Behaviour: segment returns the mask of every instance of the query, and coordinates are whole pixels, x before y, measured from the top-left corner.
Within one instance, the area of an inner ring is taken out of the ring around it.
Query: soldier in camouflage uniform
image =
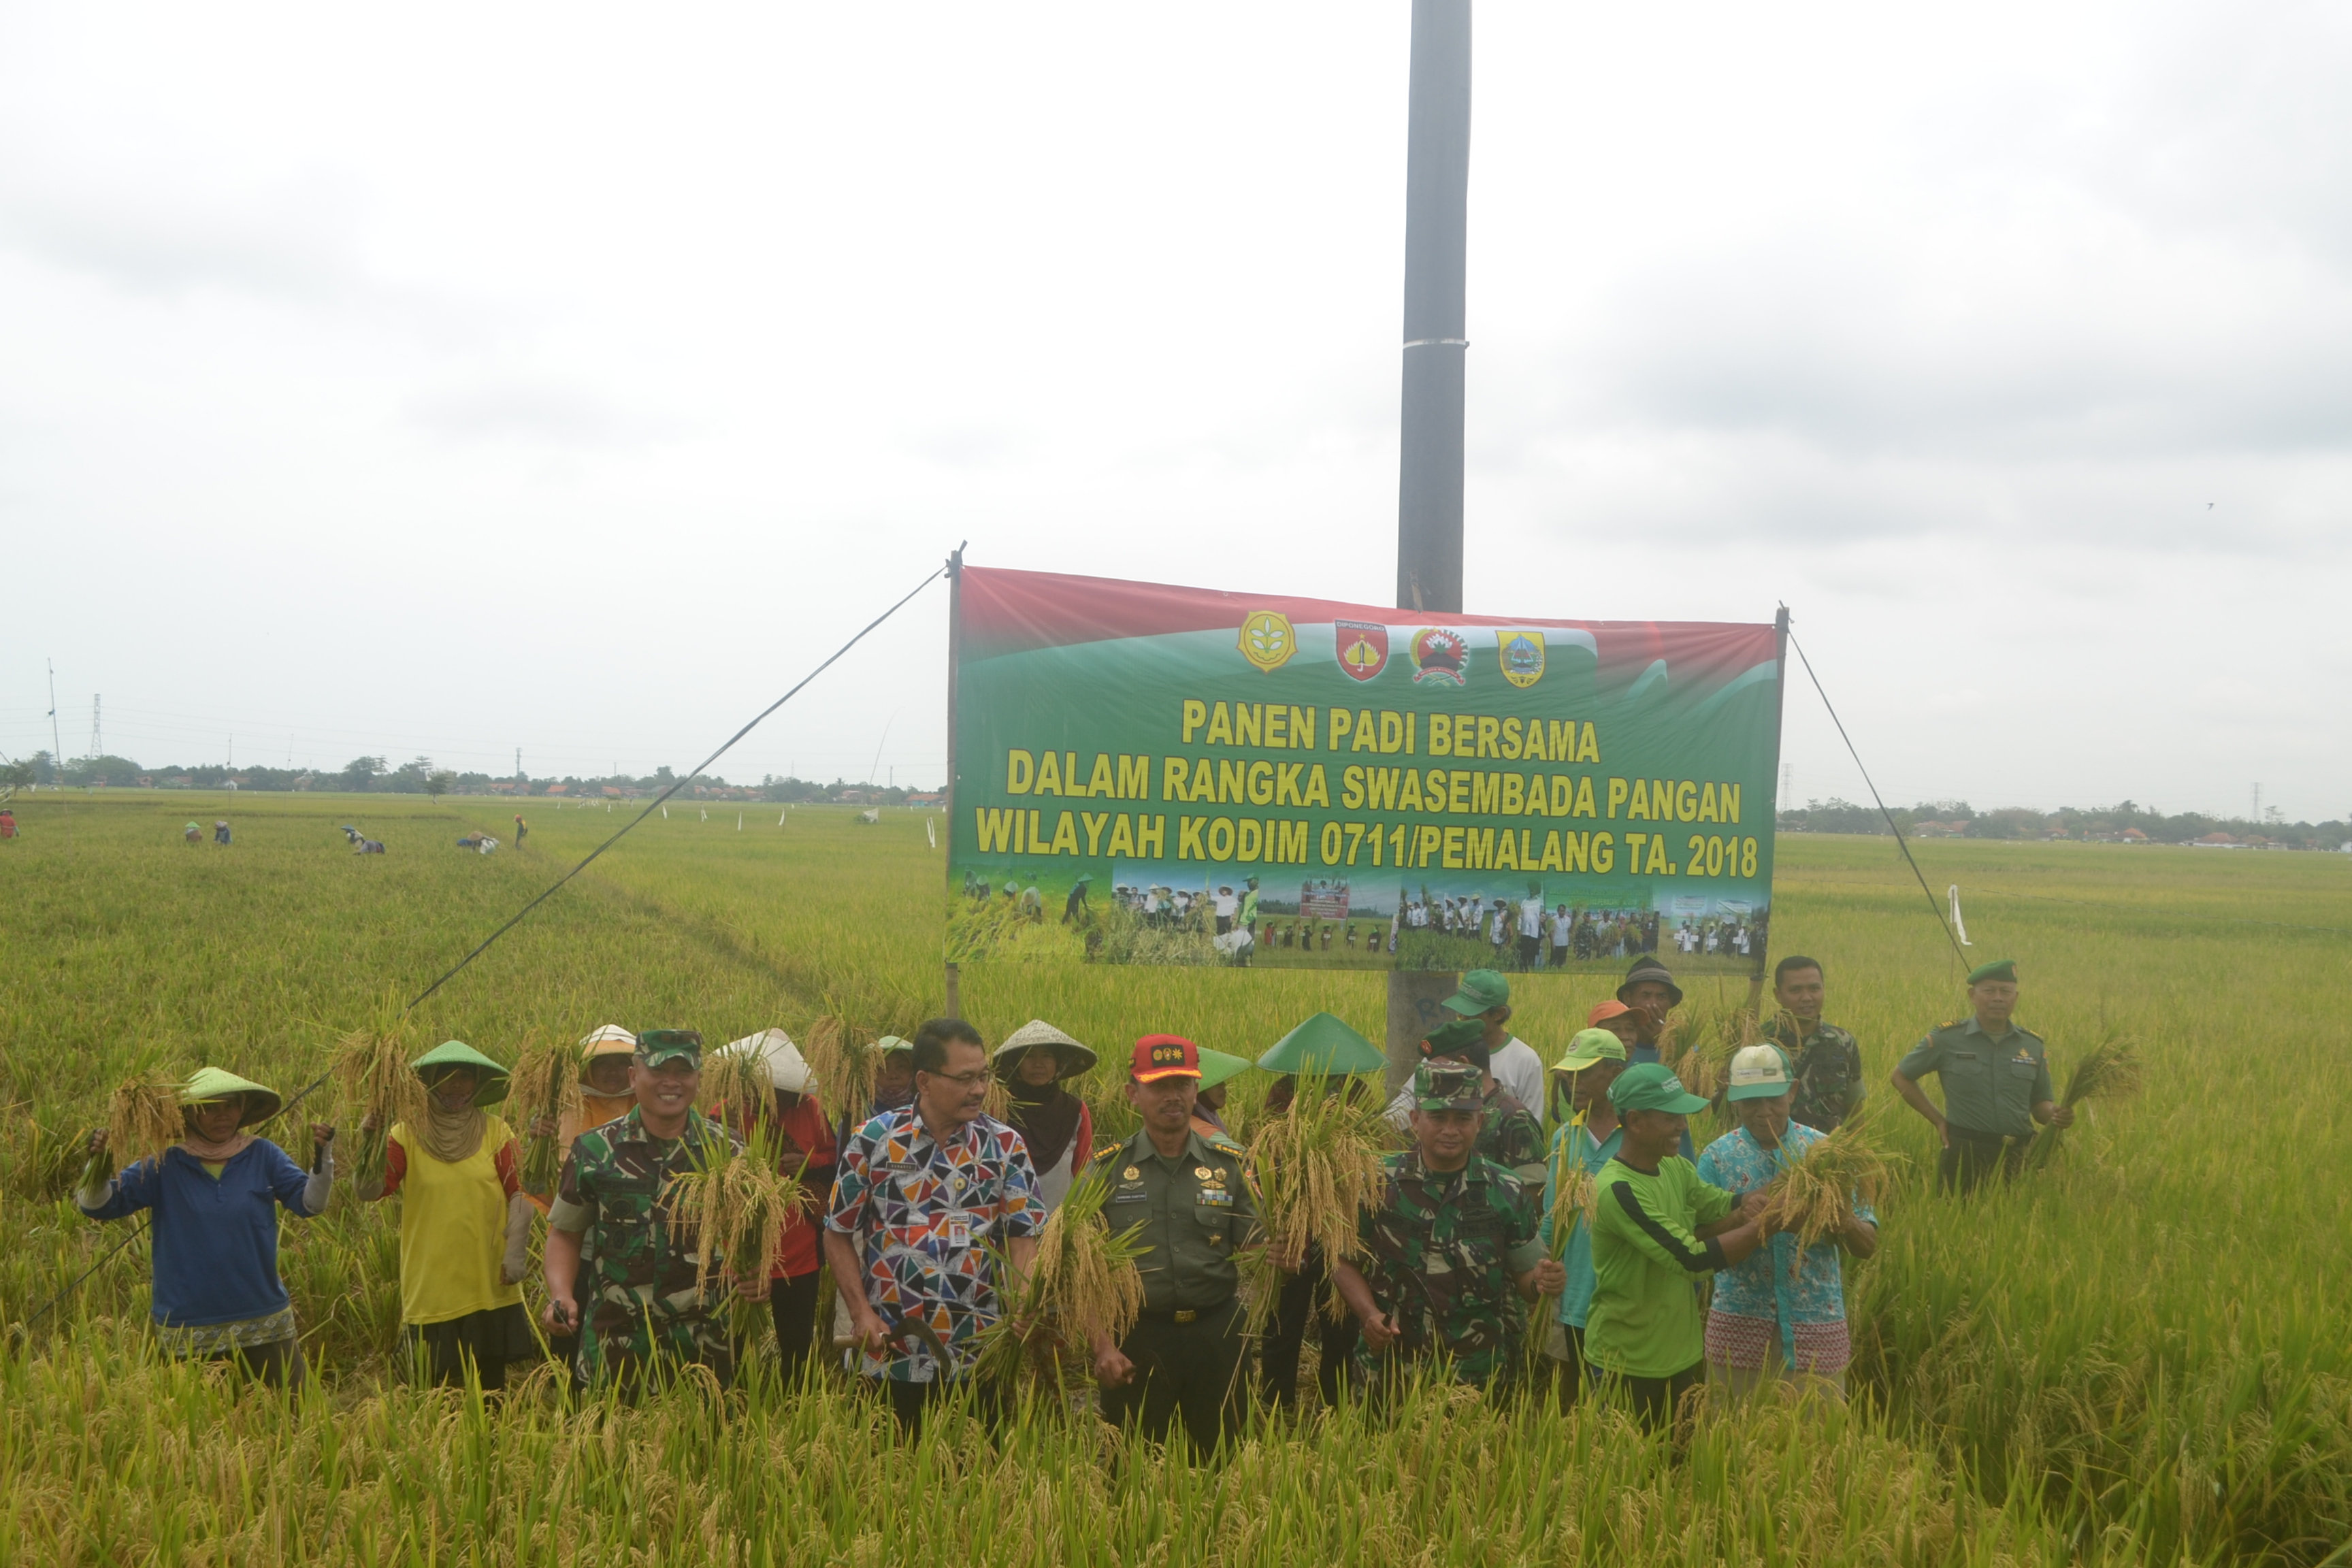
[[[580,1331],[574,1378],[583,1389],[617,1383],[633,1392],[691,1362],[709,1368],[723,1386],[732,1382],[733,1355],[723,1315],[727,1270],[705,1287],[695,1253],[671,1235],[667,1184],[674,1176],[700,1168],[706,1145],[742,1146],[725,1127],[691,1108],[699,1079],[701,1037],[691,1030],[654,1030],[640,1034],[629,1075],[637,1104],[624,1116],[579,1134],[566,1157],[549,1218],[543,1270],[551,1299],[544,1319],[551,1331]],[[762,1258],[734,1288],[748,1300],[765,1299],[768,1270]],[[575,1288],[589,1295],[585,1304],[574,1299]]]
[[[1820,961],[1797,954],[1782,958],[1775,967],[1774,992],[1783,1012],[1761,1031],[1763,1038],[1781,1047],[1792,1061],[1797,1083],[1790,1118],[1826,1134],[1860,1110],[1865,1089],[1858,1043],[1849,1032],[1822,1021],[1826,992]]]
[[[1513,1173],[1475,1152],[1488,1100],[1477,1068],[1438,1060],[1417,1068],[1412,1086],[1415,1148],[1384,1157],[1388,1175],[1379,1206],[1360,1221],[1367,1256],[1361,1267],[1344,1260],[1333,1263],[1334,1282],[1364,1330],[1357,1355],[1359,1373],[1369,1388],[1408,1373],[1415,1363],[1433,1365],[1455,1381],[1486,1388],[1492,1397],[1514,1394],[1521,1382],[1524,1311],[1512,1294],[1529,1300],[1565,1288],[1565,1268],[1547,1256],[1538,1237],[1538,1200]]]
[[[1481,1086],[1480,1121],[1475,1153],[1515,1173],[1524,1184],[1538,1188],[1545,1178],[1546,1146],[1540,1125],[1532,1110],[1517,1099],[1491,1072],[1485,1021],[1473,1016],[1450,1023],[1433,1032],[1422,1044],[1422,1053],[1428,1061],[1458,1063],[1477,1070]]]

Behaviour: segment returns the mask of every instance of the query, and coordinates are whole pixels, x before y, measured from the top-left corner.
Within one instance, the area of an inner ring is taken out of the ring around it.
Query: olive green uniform
[[[1243,1310],[1237,1300],[1236,1252],[1257,1240],[1257,1218],[1240,1147],[1228,1139],[1191,1132],[1181,1154],[1172,1160],[1160,1155],[1144,1130],[1096,1157],[1093,1167],[1110,1185],[1103,1212],[1114,1234],[1140,1224],[1138,1242],[1147,1249],[1136,1261],[1145,1289],[1141,1315],[1118,1347],[1136,1368],[1127,1385],[1102,1393],[1102,1414],[1114,1424],[1136,1423],[1147,1436],[1164,1439],[1180,1417],[1194,1449],[1204,1454],[1238,1430],[1247,1412]]]
[[[1905,1057],[1896,1069],[1916,1084],[1931,1072],[1940,1078],[1951,1143],[1939,1156],[1939,1188],[1969,1192],[1997,1168],[2006,1176],[2015,1174],[2035,1129],[2031,1111],[2036,1104],[2055,1099],[2042,1037],[2011,1023],[2006,1034],[1992,1036],[1972,1016],[1938,1026]]]

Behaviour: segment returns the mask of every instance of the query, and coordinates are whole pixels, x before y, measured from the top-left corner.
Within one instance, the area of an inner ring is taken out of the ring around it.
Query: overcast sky
[[[11,2],[0,24],[0,747],[17,756],[49,743],[44,660],[54,657],[65,752],[87,749],[91,693],[104,694],[106,748],[145,763],[341,763],[362,752],[537,773],[689,765],[967,538],[972,562],[1381,602],[1393,583],[1408,5],[634,6],[42,6]],[[1487,2],[1478,10],[1469,256],[1468,609],[1545,616],[1764,620],[1780,599],[1889,798],[2243,811],[2254,782],[2293,817],[2352,812],[2346,603],[2352,429],[2352,12],[2339,5],[1599,6]],[[945,597],[937,586],[719,765],[729,774],[941,775]],[[1790,689],[1786,752],[1800,799],[1861,789],[1809,686]]]

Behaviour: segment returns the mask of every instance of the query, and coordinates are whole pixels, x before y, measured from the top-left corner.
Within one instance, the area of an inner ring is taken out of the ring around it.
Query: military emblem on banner
[[[1541,632],[1507,631],[1499,635],[1498,642],[1501,670],[1506,679],[1517,688],[1532,687],[1540,678],[1545,667],[1545,644]]]
[[[1296,635],[1291,622],[1279,612],[1262,610],[1249,613],[1239,630],[1238,649],[1254,667],[1267,674],[1288,661],[1296,651]]]
[[[1344,671],[1354,680],[1367,683],[1385,669],[1389,657],[1388,629],[1384,625],[1349,620],[1334,621],[1336,656]]]
[[[1468,643],[1460,634],[1447,627],[1430,627],[1416,632],[1409,644],[1409,651],[1415,667],[1412,683],[1449,683],[1457,687],[1465,686],[1469,662]]]

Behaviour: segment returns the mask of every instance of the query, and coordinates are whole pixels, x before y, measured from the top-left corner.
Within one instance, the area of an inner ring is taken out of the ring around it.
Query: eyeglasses
[[[941,1073],[925,1072],[921,1076],[967,1089],[985,1082],[991,1075],[987,1068],[980,1068],[961,1074],[951,1075]]]

